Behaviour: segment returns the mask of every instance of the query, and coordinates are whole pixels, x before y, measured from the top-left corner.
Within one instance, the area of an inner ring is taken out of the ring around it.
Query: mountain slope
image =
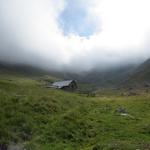
[[[56,75],[53,73],[37,68],[31,66],[21,65],[17,65],[2,63],[0,61],[0,82],[1,80],[3,81],[12,82],[25,81],[29,79],[31,79],[35,81],[37,81],[41,83],[45,86],[48,84],[49,84],[55,81],[60,80],[60,78]]]
[[[30,150],[112,150],[119,150],[148,149],[150,138],[150,127],[149,129],[150,111],[149,107],[150,105],[150,94],[131,97],[126,97],[114,94],[101,96],[90,97],[80,94],[71,93],[59,90],[45,88],[41,82],[29,77],[18,77],[10,74],[11,80],[7,80],[0,77],[0,150],[10,150],[17,149],[21,150],[25,149]],[[120,109],[127,110],[127,117],[120,114]]]
[[[96,87],[112,87],[116,86],[123,80],[127,77],[129,76],[129,75],[135,67],[136,66],[130,66],[118,67],[103,71],[100,71],[98,68],[90,71],[78,74],[79,73],[61,72],[47,71],[37,68],[31,66],[23,65],[18,65],[8,64],[0,62],[0,75],[5,73],[8,74],[12,75],[13,74],[20,74],[31,77],[35,76],[39,76],[48,75],[53,76],[59,78],[67,79],[72,79],[76,80],[81,83],[86,83],[92,85]]]
[[[131,84],[139,86],[143,85],[147,85],[150,84],[150,59],[146,60],[145,62],[135,69],[135,70],[129,78],[127,79],[126,84],[130,84],[131,86]]]
[[[72,79],[76,80],[80,83],[87,83],[91,85],[93,90],[93,88],[102,87],[109,87],[128,86],[142,85],[149,84],[150,82],[150,59],[149,59],[139,66],[131,65],[113,68],[108,70],[103,71],[99,71],[99,69],[92,70],[88,72],[83,72],[85,73],[78,74],[67,72],[61,72],[47,71],[37,68],[31,66],[17,65],[5,64],[0,62],[0,76],[5,72],[8,76],[10,73],[10,77],[13,74],[20,74],[31,77],[48,75],[59,78],[68,79]]]
[[[33,74],[33,76],[37,75],[41,75],[51,73],[47,71],[37,67],[35,67],[28,65],[23,65],[25,64],[20,65],[16,64],[12,64],[8,63],[0,62],[0,73],[13,73],[25,75],[32,76]]]
[[[83,83],[89,83],[94,85],[98,87],[115,87],[117,86],[129,76],[136,67],[137,66],[131,65],[128,66],[118,67],[103,71],[99,71],[98,69],[92,70],[88,72],[81,74],[76,74],[64,73],[64,78],[68,79],[71,78],[79,81]]]

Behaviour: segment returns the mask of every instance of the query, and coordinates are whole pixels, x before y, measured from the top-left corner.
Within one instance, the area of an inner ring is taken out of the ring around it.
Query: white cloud
[[[0,37],[0,56],[1,60],[8,59],[13,62],[26,63],[37,65],[50,69],[74,69],[79,71],[86,70],[99,66],[99,68],[109,67],[123,63],[135,63],[138,59],[142,60],[150,56],[150,52],[148,43],[149,39],[150,23],[149,17],[150,11],[149,7],[150,3],[149,0],[85,0],[81,0],[82,4],[84,2],[88,8],[88,19],[96,22],[97,30],[96,28],[96,33],[88,38],[80,36],[71,32],[68,36],[63,35],[62,29],[58,22],[58,17],[62,10],[65,9],[65,0],[0,0],[0,19],[1,23],[0,30],[2,33]]]

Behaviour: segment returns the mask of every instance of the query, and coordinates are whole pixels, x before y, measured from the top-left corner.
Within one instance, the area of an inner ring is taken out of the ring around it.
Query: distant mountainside
[[[105,71],[98,71],[98,69],[92,70],[89,72],[85,72],[81,74],[65,72],[62,72],[46,71],[39,68],[34,67],[25,65],[15,65],[3,63],[0,62],[0,74],[4,72],[8,72],[8,74],[17,73],[19,73],[30,76],[39,76],[48,75],[59,78],[66,79],[72,79],[76,80],[81,83],[87,83],[96,87],[111,87],[130,86],[138,86],[143,85],[150,84],[150,59],[149,59],[142,64],[138,66],[134,65],[131,65],[113,68]]]
[[[49,71],[45,70],[40,68],[29,65],[27,65],[21,64],[23,65],[13,64],[0,62],[0,73],[11,73],[9,74],[14,73],[21,74],[29,76],[33,76],[48,75],[59,76],[59,74],[55,73],[57,72]]]
[[[46,85],[52,83],[52,82],[60,80],[61,78],[60,79],[56,73],[55,75],[53,71],[52,73],[50,72],[36,67],[25,65],[17,65],[0,62],[0,80],[6,80],[11,81],[11,79],[14,80],[18,78],[22,78],[26,79],[37,80],[41,82],[41,83]]]
[[[150,85],[150,59],[147,60],[142,64],[136,68],[128,78],[129,79],[127,79],[125,84],[127,85],[131,85],[132,83],[132,85],[141,86],[146,85]]]
[[[43,69],[42,71],[41,69],[30,66],[24,65],[11,64],[7,63],[0,62],[0,73],[8,72],[9,74],[9,72],[12,73],[19,73],[28,75],[32,75],[39,74],[43,73]]]
[[[65,73],[63,74],[64,78],[69,79],[71,78],[79,81],[84,83],[88,83],[93,84],[99,87],[116,87],[122,82],[128,78],[132,73],[133,71],[136,67],[136,66],[129,65],[129,66],[120,67],[111,69],[104,71],[92,70],[92,71],[81,74],[80,75],[76,74]]]
[[[64,73],[64,78],[72,78],[77,80],[81,82],[93,84],[99,87],[117,87],[128,86],[132,87],[143,86],[150,86],[150,59],[146,60],[146,61],[139,65],[131,65],[110,69],[106,71],[101,71],[93,70],[89,72],[85,73],[81,75],[72,74],[68,73]]]
[[[116,85],[126,78],[131,72],[133,70],[134,66],[129,66],[121,67],[104,71],[98,71],[98,69],[93,70],[89,72],[85,72],[81,74],[72,73],[66,72],[60,72],[48,71],[38,68],[32,66],[22,65],[7,64],[7,63],[0,62],[0,73],[6,72],[11,74],[14,73],[19,73],[30,76],[48,75],[51,75],[59,78],[70,79],[74,79],[80,82],[84,83],[88,83],[93,84],[97,86],[102,86],[100,87]]]

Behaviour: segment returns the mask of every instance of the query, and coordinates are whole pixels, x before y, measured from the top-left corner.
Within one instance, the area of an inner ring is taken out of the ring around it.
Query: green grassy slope
[[[28,150],[131,150],[138,149],[143,150],[150,148],[150,94],[141,95],[132,97],[123,97],[118,94],[101,95],[96,97],[87,97],[83,95],[45,88],[44,84],[39,80],[22,76],[1,74],[0,79],[0,148],[11,144],[22,145]],[[125,108],[129,115],[123,116],[118,112],[115,111],[120,107]]]

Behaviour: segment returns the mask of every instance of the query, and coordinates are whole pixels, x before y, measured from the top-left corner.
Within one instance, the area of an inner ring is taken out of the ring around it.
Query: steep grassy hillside
[[[150,94],[145,94],[137,96],[129,97],[120,96],[120,93],[116,94],[106,92],[95,97],[88,97],[85,95],[70,93],[64,91],[49,89],[45,88],[44,82],[36,78],[28,78],[24,76],[14,75],[1,75],[0,78],[0,149],[5,150],[16,147],[22,150],[24,146],[28,150],[132,150],[139,149],[141,150],[150,149]]]

